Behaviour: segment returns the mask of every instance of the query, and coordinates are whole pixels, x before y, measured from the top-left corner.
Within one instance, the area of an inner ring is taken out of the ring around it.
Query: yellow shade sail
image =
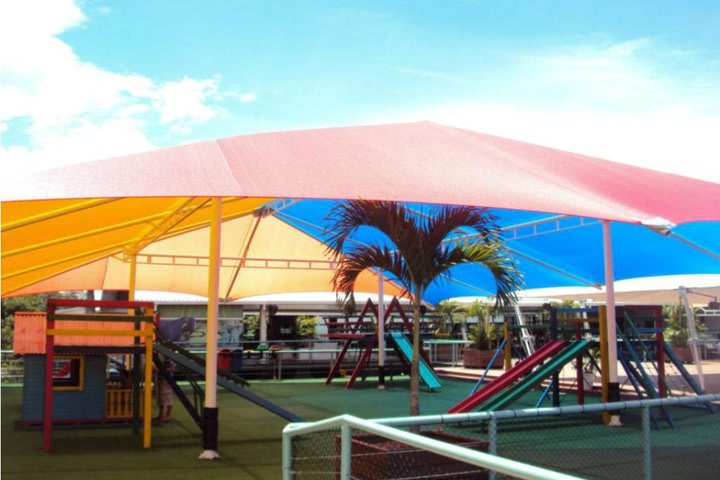
[[[136,256],[136,289],[207,295],[209,236],[207,198],[134,198],[49,201],[40,209],[37,202],[3,202],[2,296],[69,290],[128,290],[130,275],[130,258]],[[223,201],[223,218],[220,278],[220,296],[227,300],[262,294],[319,291],[332,291],[332,278],[337,267],[323,243],[275,217],[265,215],[262,207],[270,199],[228,198]],[[357,291],[374,292],[378,290],[377,277],[371,272],[364,272],[357,281]],[[386,294],[399,294],[401,289],[391,282],[385,282]]]

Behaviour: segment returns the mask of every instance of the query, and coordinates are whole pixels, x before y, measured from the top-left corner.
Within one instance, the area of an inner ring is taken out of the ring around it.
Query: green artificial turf
[[[212,461],[200,461],[201,433],[177,400],[171,423],[154,424],[152,449],[143,450],[141,437],[133,435],[129,427],[99,428],[56,428],[53,433],[53,453],[42,452],[42,431],[20,429],[22,388],[4,386],[0,392],[2,396],[2,479],[133,479],[271,479],[281,477],[281,431],[287,422],[231,393],[220,390],[218,394],[220,421],[219,451],[222,458]],[[601,425],[598,416],[557,420],[537,419],[499,425],[499,454],[591,478],[636,478],[641,471],[639,414],[622,414],[626,427],[615,429]],[[388,383],[386,390],[378,390],[374,378],[357,384],[353,390],[345,390],[340,379],[329,387],[318,381],[252,381],[251,390],[309,421],[318,420],[345,413],[367,418],[407,416],[409,400],[407,377],[396,378]],[[661,430],[653,432],[655,478],[716,478],[720,467],[720,416],[697,410],[675,408],[671,413],[677,422],[674,430],[661,421]],[[435,392],[421,391],[421,409],[424,414],[442,414],[467,395],[474,384],[466,381],[443,380],[443,388]],[[447,428],[468,436],[486,437],[486,429],[475,425]],[[514,404],[514,408],[533,407],[540,393],[531,392]],[[563,404],[572,404],[574,400],[569,395]]]

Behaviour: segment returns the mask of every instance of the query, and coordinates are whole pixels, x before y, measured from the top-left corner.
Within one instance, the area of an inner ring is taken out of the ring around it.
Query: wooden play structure
[[[14,351],[24,356],[23,424],[41,424],[43,431],[43,449],[51,452],[53,425],[64,424],[76,425],[127,422],[132,424],[135,432],[139,432],[142,419],[143,448],[151,447],[152,363],[154,328],[154,305],[150,302],[48,299],[46,313],[18,313],[15,320]],[[121,361],[118,375],[112,381],[108,380],[108,359],[114,355],[132,358],[132,372],[124,369]]]

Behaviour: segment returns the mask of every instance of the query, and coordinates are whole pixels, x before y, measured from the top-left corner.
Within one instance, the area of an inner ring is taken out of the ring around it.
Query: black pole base
[[[205,407],[203,413],[203,449],[208,450],[217,451],[218,447],[218,422],[219,412],[217,407],[211,408]]]
[[[378,389],[384,389],[385,387],[385,369],[384,365],[378,367],[378,372],[379,378],[378,385]]]
[[[608,382],[608,395],[607,402],[616,402],[620,401],[620,386],[619,382]]]

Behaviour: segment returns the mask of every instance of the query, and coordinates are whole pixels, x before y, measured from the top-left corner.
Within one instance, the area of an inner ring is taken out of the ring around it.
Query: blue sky
[[[469,0],[421,1],[137,1],[5,0],[0,5],[0,165],[14,173],[201,140],[254,132],[355,124],[429,120],[720,182],[720,3],[712,1],[473,1]]]

